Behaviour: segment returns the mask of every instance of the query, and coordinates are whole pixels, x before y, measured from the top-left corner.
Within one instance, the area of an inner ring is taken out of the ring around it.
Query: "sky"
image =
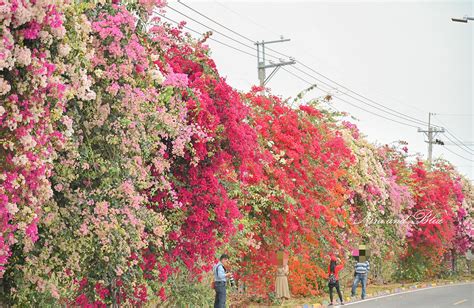
[[[316,84],[319,88],[307,95],[309,99],[328,93],[341,97],[331,102],[332,108],[350,113],[361,131],[370,141],[380,144],[388,144],[400,140],[408,142],[409,153],[427,156],[426,137],[417,128],[427,129],[427,124],[417,123],[412,121],[428,122],[428,112],[435,113],[431,118],[432,123],[445,127],[449,133],[438,134],[437,138],[445,142],[445,146],[433,145],[433,157],[447,159],[455,165],[461,173],[474,181],[474,130],[473,123],[474,21],[467,23],[456,23],[451,21],[451,17],[474,16],[474,1],[453,0],[449,1],[234,1],[217,0],[201,1],[182,0],[181,2],[209,18],[236,32],[231,32],[174,0],[168,2],[169,6],[187,16],[167,8],[166,16],[177,21],[187,21],[187,26],[200,33],[208,31],[210,27],[229,36],[232,40],[214,31],[213,38],[246,52],[241,52],[213,41],[209,42],[213,58],[221,75],[226,77],[229,84],[235,88],[245,91],[258,83],[257,63],[255,47],[250,41],[265,41],[278,40],[282,36],[291,41],[266,45],[274,50],[292,57],[310,69],[299,64],[283,66],[267,84],[273,93],[284,98],[294,97],[311,84]],[[267,55],[288,59],[268,50]],[[386,118],[416,126],[412,127],[391,121]],[[391,114],[381,111],[388,107]],[[329,78],[339,85],[325,79],[321,75]]]

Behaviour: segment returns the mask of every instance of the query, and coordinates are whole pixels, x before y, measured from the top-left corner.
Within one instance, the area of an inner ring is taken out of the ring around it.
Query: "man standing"
[[[215,299],[214,308],[225,308],[226,304],[226,285],[227,277],[231,277],[233,275],[230,273],[226,273],[225,266],[227,266],[229,257],[224,253],[220,258],[218,263],[213,267],[214,279],[215,284],[214,285],[216,294]]]
[[[366,292],[367,278],[370,267],[369,261],[362,262],[358,261],[355,265],[355,278],[352,287],[352,296],[355,296],[357,287],[360,280],[362,287],[362,291],[361,298],[365,300]]]

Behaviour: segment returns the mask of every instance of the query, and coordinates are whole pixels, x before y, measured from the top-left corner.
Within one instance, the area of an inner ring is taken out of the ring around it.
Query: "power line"
[[[209,20],[214,23],[219,25],[225,29],[253,43],[257,42],[256,41],[251,39],[248,37],[225,26],[218,22],[214,19],[211,18],[191,7],[183,3],[182,1],[178,0],[178,2],[203,17]],[[273,49],[269,47],[265,47],[269,50],[272,51],[277,54],[278,54],[287,58],[291,58],[291,57],[287,55]],[[242,16],[243,15],[237,13],[221,3],[217,1],[215,2],[231,11],[240,16]],[[262,26],[249,19],[250,18],[243,16],[246,18],[256,25],[260,27],[262,27]],[[267,30],[268,32],[268,29],[264,29]]]
[[[375,106],[347,93],[342,94],[380,111],[399,118],[404,121],[411,122],[420,125],[425,125],[428,123],[402,113],[378,103],[346,87],[340,84],[299,61],[298,62],[299,64],[313,72],[337,85],[358,96],[377,105]],[[173,8],[168,5],[169,8],[178,13],[193,21],[242,45],[255,51],[255,49],[231,37],[204,24]],[[215,23],[237,35],[247,40],[252,42],[253,40],[225,26],[211,18],[210,18],[186,4],[179,2],[182,5],[188,8],[203,17]],[[356,107],[374,115],[376,115],[385,119],[390,119],[391,121],[416,128],[419,127],[413,125],[395,120],[370,111],[359,106]],[[301,72],[339,92],[340,90],[329,84],[298,68],[294,68]],[[232,48],[249,55],[250,54],[234,47],[221,42],[218,42]],[[289,56],[269,48],[268,49],[287,57]],[[338,97],[338,99],[354,106],[357,106],[346,101]],[[274,58],[279,58],[273,55],[268,55]],[[388,110],[393,111],[391,112],[387,111]],[[214,41],[218,41],[214,39]]]
[[[352,98],[353,99],[380,111],[391,115],[401,119],[402,120],[410,122],[417,124],[423,123],[422,121],[418,120],[418,122],[413,121],[408,118],[404,118],[399,116],[399,113],[394,113],[390,112],[378,107],[364,101],[356,97],[346,93],[341,94]],[[338,89],[327,83],[302,70],[297,67],[294,67],[295,69],[316,80],[324,84],[337,91],[337,92],[341,92]],[[418,126],[410,125],[411,127],[418,128]],[[338,97],[341,101],[341,98],[336,95],[333,96]],[[370,112],[374,115],[376,113]],[[399,123],[401,122],[396,121]],[[388,118],[384,117],[382,118],[384,118]]]
[[[261,28],[262,29],[272,33],[276,35],[277,36],[281,35],[276,33],[275,32],[268,28],[256,22],[252,19],[245,15],[241,14],[236,11],[225,5],[219,1],[215,0],[214,2],[231,12],[238,16],[242,17],[246,19],[255,25]]]
[[[348,101],[343,99],[340,97],[336,95],[329,92],[326,92],[330,95],[336,99],[350,105],[354,107],[362,110],[366,112],[379,117],[396,123],[415,128],[419,127],[406,123],[390,118],[384,116],[366,109]],[[295,74],[284,68],[281,69],[283,69],[287,72],[299,79],[307,83],[312,85],[312,83],[301,77]]]
[[[357,100],[362,103],[378,110],[385,113],[402,118],[405,121],[411,122],[420,125],[427,125],[427,123],[423,121],[390,108],[364,96],[344,86],[324,75],[318,72],[300,61],[296,61],[301,65],[307,69],[330,81],[340,87],[355,95],[373,103],[377,106],[375,106],[364,101],[358,98],[345,93],[345,95]],[[200,12],[190,6],[178,1],[182,5],[210,21],[243,38],[251,42],[255,41],[246,36],[234,30],[233,30]],[[169,8],[190,19],[206,27],[247,47],[250,48],[249,46],[226,35],[184,14],[173,8],[168,5]],[[285,57],[292,58],[287,55],[270,48],[267,49]],[[310,76],[321,83],[325,83],[311,75]],[[333,86],[326,83],[325,84],[332,88],[336,88]],[[279,58],[273,55],[268,55],[277,59]],[[382,108],[389,110],[390,111],[383,110]],[[308,73],[301,71],[305,74]],[[336,91],[340,92],[337,88]]]
[[[275,53],[288,58],[292,58],[291,56],[284,54],[269,47],[266,47],[267,49],[274,52]],[[275,59],[275,56],[271,56],[274,57]]]
[[[312,83],[301,77],[286,69],[282,67],[282,69],[291,75],[300,80],[306,83],[311,86],[315,86],[315,84]],[[316,85],[316,89],[319,89],[332,97],[333,95],[327,90],[323,90],[325,89],[321,87],[317,85]],[[327,102],[325,102],[329,107],[335,109],[336,111],[342,113],[336,107],[332,105]]]
[[[446,116],[461,117],[474,117],[474,114],[450,114],[438,113],[435,115],[442,116]]]
[[[255,48],[248,45],[247,44],[233,38],[205,24],[200,22],[193,18],[175,9],[168,5],[167,6],[168,8],[181,15],[199,24],[200,25],[205,27],[215,32],[241,45],[251,49],[256,52],[257,51]]]
[[[188,5],[187,5],[180,1],[177,2],[210,21],[237,35],[254,44],[256,41],[236,31],[229,28],[216,20],[209,17]],[[181,15],[207,28],[236,42],[247,47],[257,51],[256,49],[232,38],[225,34],[206,25],[171,7],[170,7],[168,3],[167,7]],[[292,58],[287,55],[268,47],[265,48],[287,58]],[[267,55],[273,58],[279,60],[281,59],[277,56],[269,54]]]
[[[209,40],[216,42],[225,46],[233,49],[242,53],[250,56],[254,58],[258,58],[255,55],[238,48],[225,43],[213,38],[209,38]],[[159,13],[155,11],[154,13],[167,20],[179,25],[180,23]],[[187,26],[184,26],[182,27],[199,35],[200,35],[204,34]]]
[[[453,140],[446,136],[446,138],[466,152],[472,155],[474,155],[474,151],[472,151],[469,147],[465,145],[454,135],[448,130],[446,129],[447,134],[451,136],[459,142],[460,142],[459,144]]]
[[[256,22],[252,19],[245,15],[238,12],[227,6],[216,0],[214,0],[214,2],[223,7],[234,14],[238,16],[246,19],[258,27],[271,33],[277,36],[281,36],[281,34],[277,34],[277,33],[261,24]],[[314,54],[308,50],[307,49],[303,49],[304,52],[311,57],[314,57]],[[286,57],[290,57],[285,54],[281,53],[269,48],[266,49],[268,49]]]
[[[258,49],[257,49],[231,37],[205,24],[179,11],[168,5],[167,6],[168,8],[177,13],[200,25],[205,27],[241,45],[253,50],[253,51],[258,52]],[[207,16],[203,14],[191,7],[181,2],[178,2],[201,16],[221,26],[235,34],[236,34],[253,43],[253,40],[227,27]],[[277,59],[281,61],[280,57],[267,53],[267,56]],[[268,47],[265,49],[271,50],[277,53],[290,58],[290,57],[283,54]],[[225,44],[222,41],[221,44]],[[258,59],[258,55],[256,58]],[[291,61],[294,62],[294,60]]]
[[[444,147],[444,149],[453,154],[468,161],[473,162],[474,162],[474,160],[472,160],[461,155],[460,155],[446,147]]]
[[[312,83],[309,81],[290,71],[286,69],[282,68],[283,69],[288,73],[298,79],[306,83],[311,86],[315,86],[316,84],[316,89],[320,89],[321,90],[332,97],[334,97],[334,94],[330,91],[332,90],[326,90],[322,87],[321,86],[314,83]]]
[[[250,38],[239,33],[229,28],[213,19],[205,15],[191,7],[182,2],[183,1],[178,0],[178,3],[184,6],[203,17],[212,22],[235,34],[244,39],[252,43],[255,43],[255,40],[250,39]]]
[[[284,69],[286,72],[298,79],[306,83],[311,86],[316,86],[316,89],[318,89],[325,93],[327,95],[334,97],[334,95],[332,91],[331,90],[333,89],[326,89],[319,84],[313,83],[294,73],[286,69]]]
[[[383,105],[379,104],[368,98],[338,83],[299,61],[298,62],[299,64],[339,86],[354,94],[374,103],[375,104],[411,119],[411,122],[420,122],[426,124],[426,123],[417,119],[399,112]],[[371,114],[385,119],[399,124],[416,128],[416,126],[393,119],[389,118],[366,109],[341,98],[329,91],[325,90],[321,87],[318,87],[336,99]],[[185,15],[178,11],[173,9],[173,10],[207,28],[228,38],[233,41],[252,49],[255,50],[255,49],[222,33],[211,28]],[[210,40],[257,59],[256,56],[245,51],[213,38],[208,38]],[[299,71],[326,85],[340,93],[340,90],[329,84],[320,80],[298,68],[294,68]],[[314,84],[284,68],[283,69],[293,76],[311,85]],[[447,151],[459,157],[472,162],[473,161],[445,147]],[[156,12],[155,13],[159,16],[176,24],[179,25],[180,23]],[[200,32],[184,25],[183,28],[187,29],[202,36]],[[344,92],[343,94],[376,108],[371,105],[351,96]],[[463,144],[460,140],[448,131],[448,133]],[[288,56],[268,48],[268,49],[287,57]],[[456,146],[460,146],[449,138]],[[279,58],[272,55],[268,55],[274,58]],[[381,110],[387,113],[387,111]],[[408,120],[407,118],[402,120]],[[226,26],[226,28],[230,31]],[[235,33],[237,32],[231,31]]]
[[[311,86],[314,86],[315,84],[310,82],[303,78],[302,78],[299,76],[282,67],[282,69],[291,75],[300,80],[306,83]]]
[[[462,149],[466,149],[469,154],[474,154],[474,153],[470,148],[463,144],[463,142],[446,128],[445,127],[446,132],[461,144],[455,144],[457,145]],[[437,117],[437,121],[438,121],[443,125],[446,127],[447,125],[442,121],[438,118]],[[452,140],[449,141],[452,141],[453,143],[457,143]],[[436,117],[436,114],[435,115]]]
[[[358,98],[346,93],[342,93],[342,94],[347,96],[373,108],[378,109],[378,110],[399,118],[402,120],[415,123],[416,124],[420,124],[421,121],[416,122],[406,118],[401,118],[398,114],[390,112],[378,107],[368,103]],[[337,91],[338,92],[340,92],[340,90],[325,82],[317,78],[312,75],[307,73],[299,68],[295,67],[295,69],[308,76],[333,89]],[[372,114],[376,115],[385,119],[389,119],[389,118],[386,117],[367,110],[358,106],[356,106],[356,107]],[[416,128],[419,126],[415,126],[407,123],[403,123],[396,120],[391,119],[389,120],[392,120],[397,123],[410,126]],[[353,106],[355,106],[354,104],[350,103],[345,100],[341,99],[341,97],[336,95],[332,95],[335,97],[344,102],[349,104]]]
[[[417,127],[410,124],[401,122],[384,116],[370,111],[366,109],[356,105],[328,92],[326,92],[330,95],[331,95],[337,99],[350,105],[356,108],[357,108],[374,115],[391,121],[397,123],[408,126],[417,128]],[[282,68],[282,69],[296,78],[308,84],[309,85],[314,85],[314,84],[310,82],[296,74],[288,70],[289,69]],[[474,161],[461,155],[453,151],[448,148],[444,147],[447,151],[463,159],[473,162]],[[450,138],[447,139],[453,142]]]
[[[400,124],[414,128],[418,128],[418,126],[412,125],[407,123],[401,122],[397,120],[390,118],[384,116],[368,110],[357,105],[349,102],[335,95],[334,96],[335,98],[354,107],[362,110],[366,112],[384,119]]]
[[[463,147],[461,146],[453,140],[447,135],[445,135],[446,139],[447,139],[453,143],[453,145],[457,146],[458,147],[465,152],[470,155],[474,155],[474,152],[471,150],[467,150]],[[447,130],[446,132],[448,132]]]
[[[389,110],[398,114],[408,119],[405,120],[412,119],[409,121],[416,123],[427,125],[428,123],[424,121],[418,119],[395,110],[388,107],[362,95],[341,84],[322,74],[318,72],[312,68],[299,61],[296,62],[298,63],[307,69],[328,80],[332,82],[342,88],[362,98],[375,104],[376,105]]]
[[[463,142],[463,145],[470,147],[474,146],[474,143],[470,142]],[[458,144],[456,143],[451,143],[445,142],[445,145],[454,145],[458,146]]]

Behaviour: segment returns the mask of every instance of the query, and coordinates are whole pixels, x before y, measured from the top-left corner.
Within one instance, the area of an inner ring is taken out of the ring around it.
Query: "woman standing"
[[[328,269],[328,283],[330,298],[330,304],[328,305],[333,305],[333,288],[336,288],[340,301],[341,305],[344,305],[342,295],[340,290],[339,281],[339,273],[343,268],[343,264],[337,265],[341,262],[333,255],[332,254],[330,263]]]
[[[278,267],[277,272],[275,285],[276,295],[277,298],[281,298],[288,299],[291,297],[288,284],[288,279],[287,277],[289,273],[288,262],[286,259],[282,265],[282,266]]]

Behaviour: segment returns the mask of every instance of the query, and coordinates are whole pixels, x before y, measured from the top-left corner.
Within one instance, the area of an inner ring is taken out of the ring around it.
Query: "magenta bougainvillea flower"
[[[235,277],[247,286],[249,296],[267,297],[272,291],[276,265],[282,257],[289,261],[292,293],[296,295],[318,295],[326,282],[327,255],[348,253],[361,242],[370,247],[373,259],[406,269],[425,268],[421,278],[438,274],[440,260],[462,254],[472,248],[474,189],[448,162],[438,160],[429,169],[422,159],[413,162],[406,147],[373,145],[360,132],[356,125],[321,107],[321,99],[299,102],[297,108],[257,87],[245,93],[233,89],[219,73],[206,43],[210,33],[197,40],[185,33],[182,22],[176,27],[153,15],[154,10],[164,11],[165,1],[11,1],[0,2],[1,21],[0,60],[0,277],[4,289],[0,301],[19,306],[77,305],[87,307],[105,307],[116,304],[142,306],[149,302],[179,306],[183,303],[202,306],[196,294],[205,296],[210,292],[205,280],[219,253],[229,252]]]

